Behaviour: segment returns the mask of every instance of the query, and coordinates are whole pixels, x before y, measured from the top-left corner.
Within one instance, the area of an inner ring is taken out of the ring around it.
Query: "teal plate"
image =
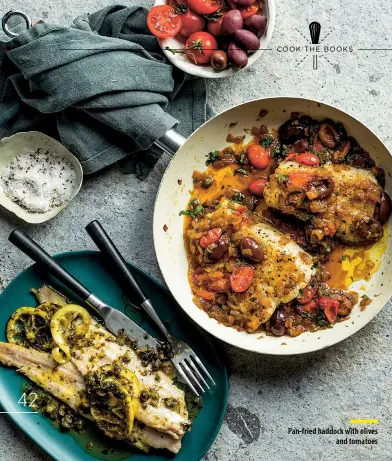
[[[213,443],[221,427],[227,405],[228,383],[227,373],[212,340],[185,315],[166,289],[147,274],[134,267],[139,281],[149,295],[161,318],[173,334],[189,342],[206,366],[216,382],[217,386],[203,396],[203,407],[194,422],[192,431],[184,435],[182,448],[178,455],[162,452],[145,455],[138,452],[133,453],[127,447],[111,442],[111,448],[115,447],[116,452],[106,451],[107,445],[100,445],[101,435],[94,434],[93,439],[95,448],[89,452],[86,447],[88,438],[70,433],[61,433],[58,429],[54,428],[49,420],[24,406],[22,396],[25,379],[14,370],[0,366],[0,404],[18,426],[49,454],[58,461],[93,461],[97,459],[112,461],[124,460],[141,461],[164,461],[168,459],[178,461],[197,461],[201,459]],[[127,302],[120,287],[105,268],[100,253],[91,251],[80,251],[57,255],[55,259],[75,276],[95,294],[108,304],[125,312],[145,329],[155,336],[160,337],[154,327],[142,313]],[[10,283],[0,296],[0,322],[1,326],[0,341],[6,341],[5,328],[8,319],[15,310],[22,306],[36,306],[35,299],[30,292],[30,288],[40,288],[45,282],[57,288],[69,298],[77,302],[81,301],[35,265],[23,272]]]

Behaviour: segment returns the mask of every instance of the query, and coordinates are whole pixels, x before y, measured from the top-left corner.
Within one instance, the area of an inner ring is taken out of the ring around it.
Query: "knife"
[[[19,229],[15,229],[9,236],[9,241],[51,274],[77,295],[83,299],[86,303],[98,313],[103,320],[108,330],[117,336],[122,329],[130,338],[136,341],[139,347],[147,346],[156,348],[160,343],[132,320],[117,309],[109,306],[92,293],[64,268],[53,259],[49,254],[27,235]]]

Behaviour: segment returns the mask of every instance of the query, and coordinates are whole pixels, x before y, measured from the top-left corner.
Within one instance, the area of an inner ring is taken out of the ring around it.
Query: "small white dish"
[[[10,137],[4,138],[0,141],[0,178],[3,171],[10,163],[14,158],[22,154],[31,152],[41,148],[49,150],[67,159],[73,166],[76,176],[75,186],[70,199],[62,205],[44,213],[33,213],[23,208],[9,198],[0,189],[0,205],[7,209],[26,222],[33,224],[37,224],[45,222],[53,218],[63,209],[67,206],[80,190],[83,180],[83,172],[81,164],[75,156],[58,141],[42,133],[33,131],[31,132],[20,132]]]
[[[222,78],[234,75],[242,70],[246,69],[253,64],[260,58],[264,51],[267,47],[272,36],[275,24],[275,17],[276,13],[274,0],[264,0],[263,11],[264,9],[264,14],[267,18],[267,28],[264,34],[260,39],[260,49],[249,56],[249,61],[247,66],[242,69],[235,69],[232,67],[227,68],[226,70],[220,71],[215,70],[211,65],[197,65],[191,62],[187,56],[183,54],[174,54],[165,48],[178,49],[185,48],[185,44],[175,38],[163,39],[158,39],[163,52],[169,61],[178,68],[187,73],[198,77],[209,78]],[[166,0],[155,0],[155,6],[160,5],[165,5],[169,2]]]

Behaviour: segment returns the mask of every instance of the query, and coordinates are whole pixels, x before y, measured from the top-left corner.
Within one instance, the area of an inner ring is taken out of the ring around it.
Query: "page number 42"
[[[33,408],[35,402],[38,397],[37,394],[33,393],[31,393],[29,394],[29,398],[27,401],[26,395],[24,392],[17,403],[24,406],[25,407]]]

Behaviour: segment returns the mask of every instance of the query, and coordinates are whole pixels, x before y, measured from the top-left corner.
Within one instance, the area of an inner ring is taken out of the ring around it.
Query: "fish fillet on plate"
[[[159,352],[154,349],[137,349],[129,338],[113,336],[84,309],[76,305],[60,305],[46,303],[34,308],[22,308],[15,312],[8,322],[7,329],[8,343],[0,343],[0,363],[5,366],[15,367],[33,382],[83,416],[93,421],[108,437],[129,442],[141,450],[147,451],[151,448],[164,448],[176,454],[180,449],[182,436],[191,428],[184,392],[174,384],[175,374],[171,363],[163,359]]]

